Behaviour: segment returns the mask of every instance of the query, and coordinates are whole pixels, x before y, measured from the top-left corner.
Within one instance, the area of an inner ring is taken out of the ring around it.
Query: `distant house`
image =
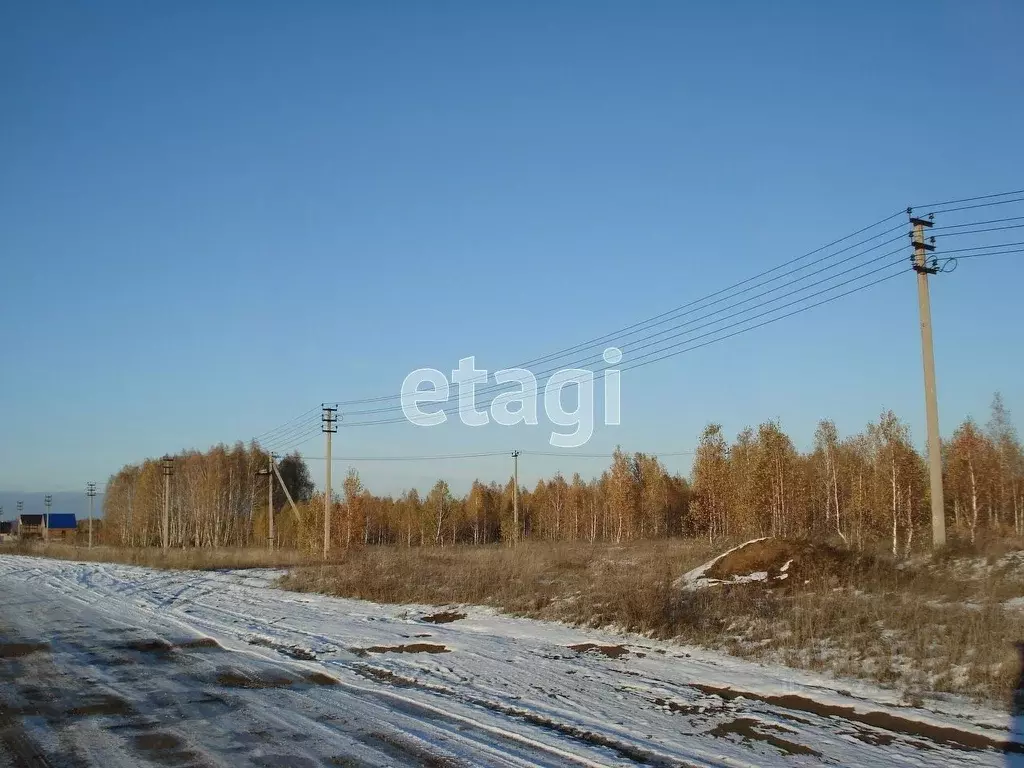
[[[77,522],[75,514],[51,514],[44,515],[47,532],[47,538],[49,539],[60,538],[58,539],[74,538],[77,532]]]
[[[18,525],[18,536],[22,539],[51,539],[56,538],[60,539],[73,538],[77,530],[77,523],[75,514],[24,514],[19,516]]]
[[[13,521],[0,521],[0,542],[13,538],[14,526]]]
[[[43,538],[44,532],[44,520],[45,516],[41,514],[21,514],[18,519],[18,534],[19,538],[24,539]]]

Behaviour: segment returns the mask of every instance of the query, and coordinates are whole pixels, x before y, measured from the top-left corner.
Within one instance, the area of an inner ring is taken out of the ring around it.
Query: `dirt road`
[[[138,568],[0,556],[0,766],[242,766],[391,765],[472,766],[652,765],[659,766],[928,765],[1001,766],[1002,716],[950,702],[943,713],[904,706],[896,694],[628,636],[624,637],[499,616],[487,610],[388,606],[285,592],[272,587],[273,572],[161,572]]]

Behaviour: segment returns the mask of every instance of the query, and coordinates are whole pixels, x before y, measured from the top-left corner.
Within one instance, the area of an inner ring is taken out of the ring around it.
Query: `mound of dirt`
[[[857,553],[826,544],[807,541],[770,538],[764,538],[748,542],[723,554],[684,576],[682,586],[698,588],[722,584],[758,583],[765,585],[801,585],[807,583],[824,583],[845,584],[858,574],[878,565],[873,560]]]

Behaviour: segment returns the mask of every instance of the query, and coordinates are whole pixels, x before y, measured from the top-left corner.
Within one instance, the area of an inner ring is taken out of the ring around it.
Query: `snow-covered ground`
[[[41,751],[52,765],[360,765],[518,766],[561,765],[747,766],[994,766],[1006,764],[998,745],[1007,738],[1007,717],[952,702],[938,711],[904,706],[894,692],[651,640],[510,617],[477,607],[458,608],[445,624],[428,621],[439,609],[422,606],[390,606],[278,590],[273,571],[171,572],[115,565],[0,556],[0,764],[28,765]]]

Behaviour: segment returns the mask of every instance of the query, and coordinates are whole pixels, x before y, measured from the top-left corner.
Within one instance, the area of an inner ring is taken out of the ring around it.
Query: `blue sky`
[[[257,435],[324,401],[397,394],[405,373],[424,365],[450,370],[467,354],[491,370],[554,351],[718,290],[911,204],[1024,188],[1024,51],[1020,44],[1024,5],[1006,2],[819,3],[333,3],[5,4],[1,10],[0,255],[0,490],[75,490],[143,457]],[[919,445],[925,440],[914,276],[905,277],[780,323],[623,375],[623,425],[598,430],[587,450],[690,450],[707,420],[721,421],[728,432],[775,417],[803,447],[822,416],[849,433],[890,407],[908,421]],[[946,434],[969,412],[982,418],[997,388],[1018,417],[1024,413],[1019,312],[1024,258],[977,259],[932,281],[941,418]],[[545,424],[531,429],[390,426],[340,430],[334,452],[344,455],[425,454],[512,449],[550,450]],[[505,479],[508,459],[359,466],[371,488],[385,492],[447,476],[457,488],[472,476]],[[526,483],[554,470],[592,472],[601,461],[533,456],[521,468]],[[317,438],[301,448],[312,456],[324,452]],[[685,456],[666,463],[685,470]]]

